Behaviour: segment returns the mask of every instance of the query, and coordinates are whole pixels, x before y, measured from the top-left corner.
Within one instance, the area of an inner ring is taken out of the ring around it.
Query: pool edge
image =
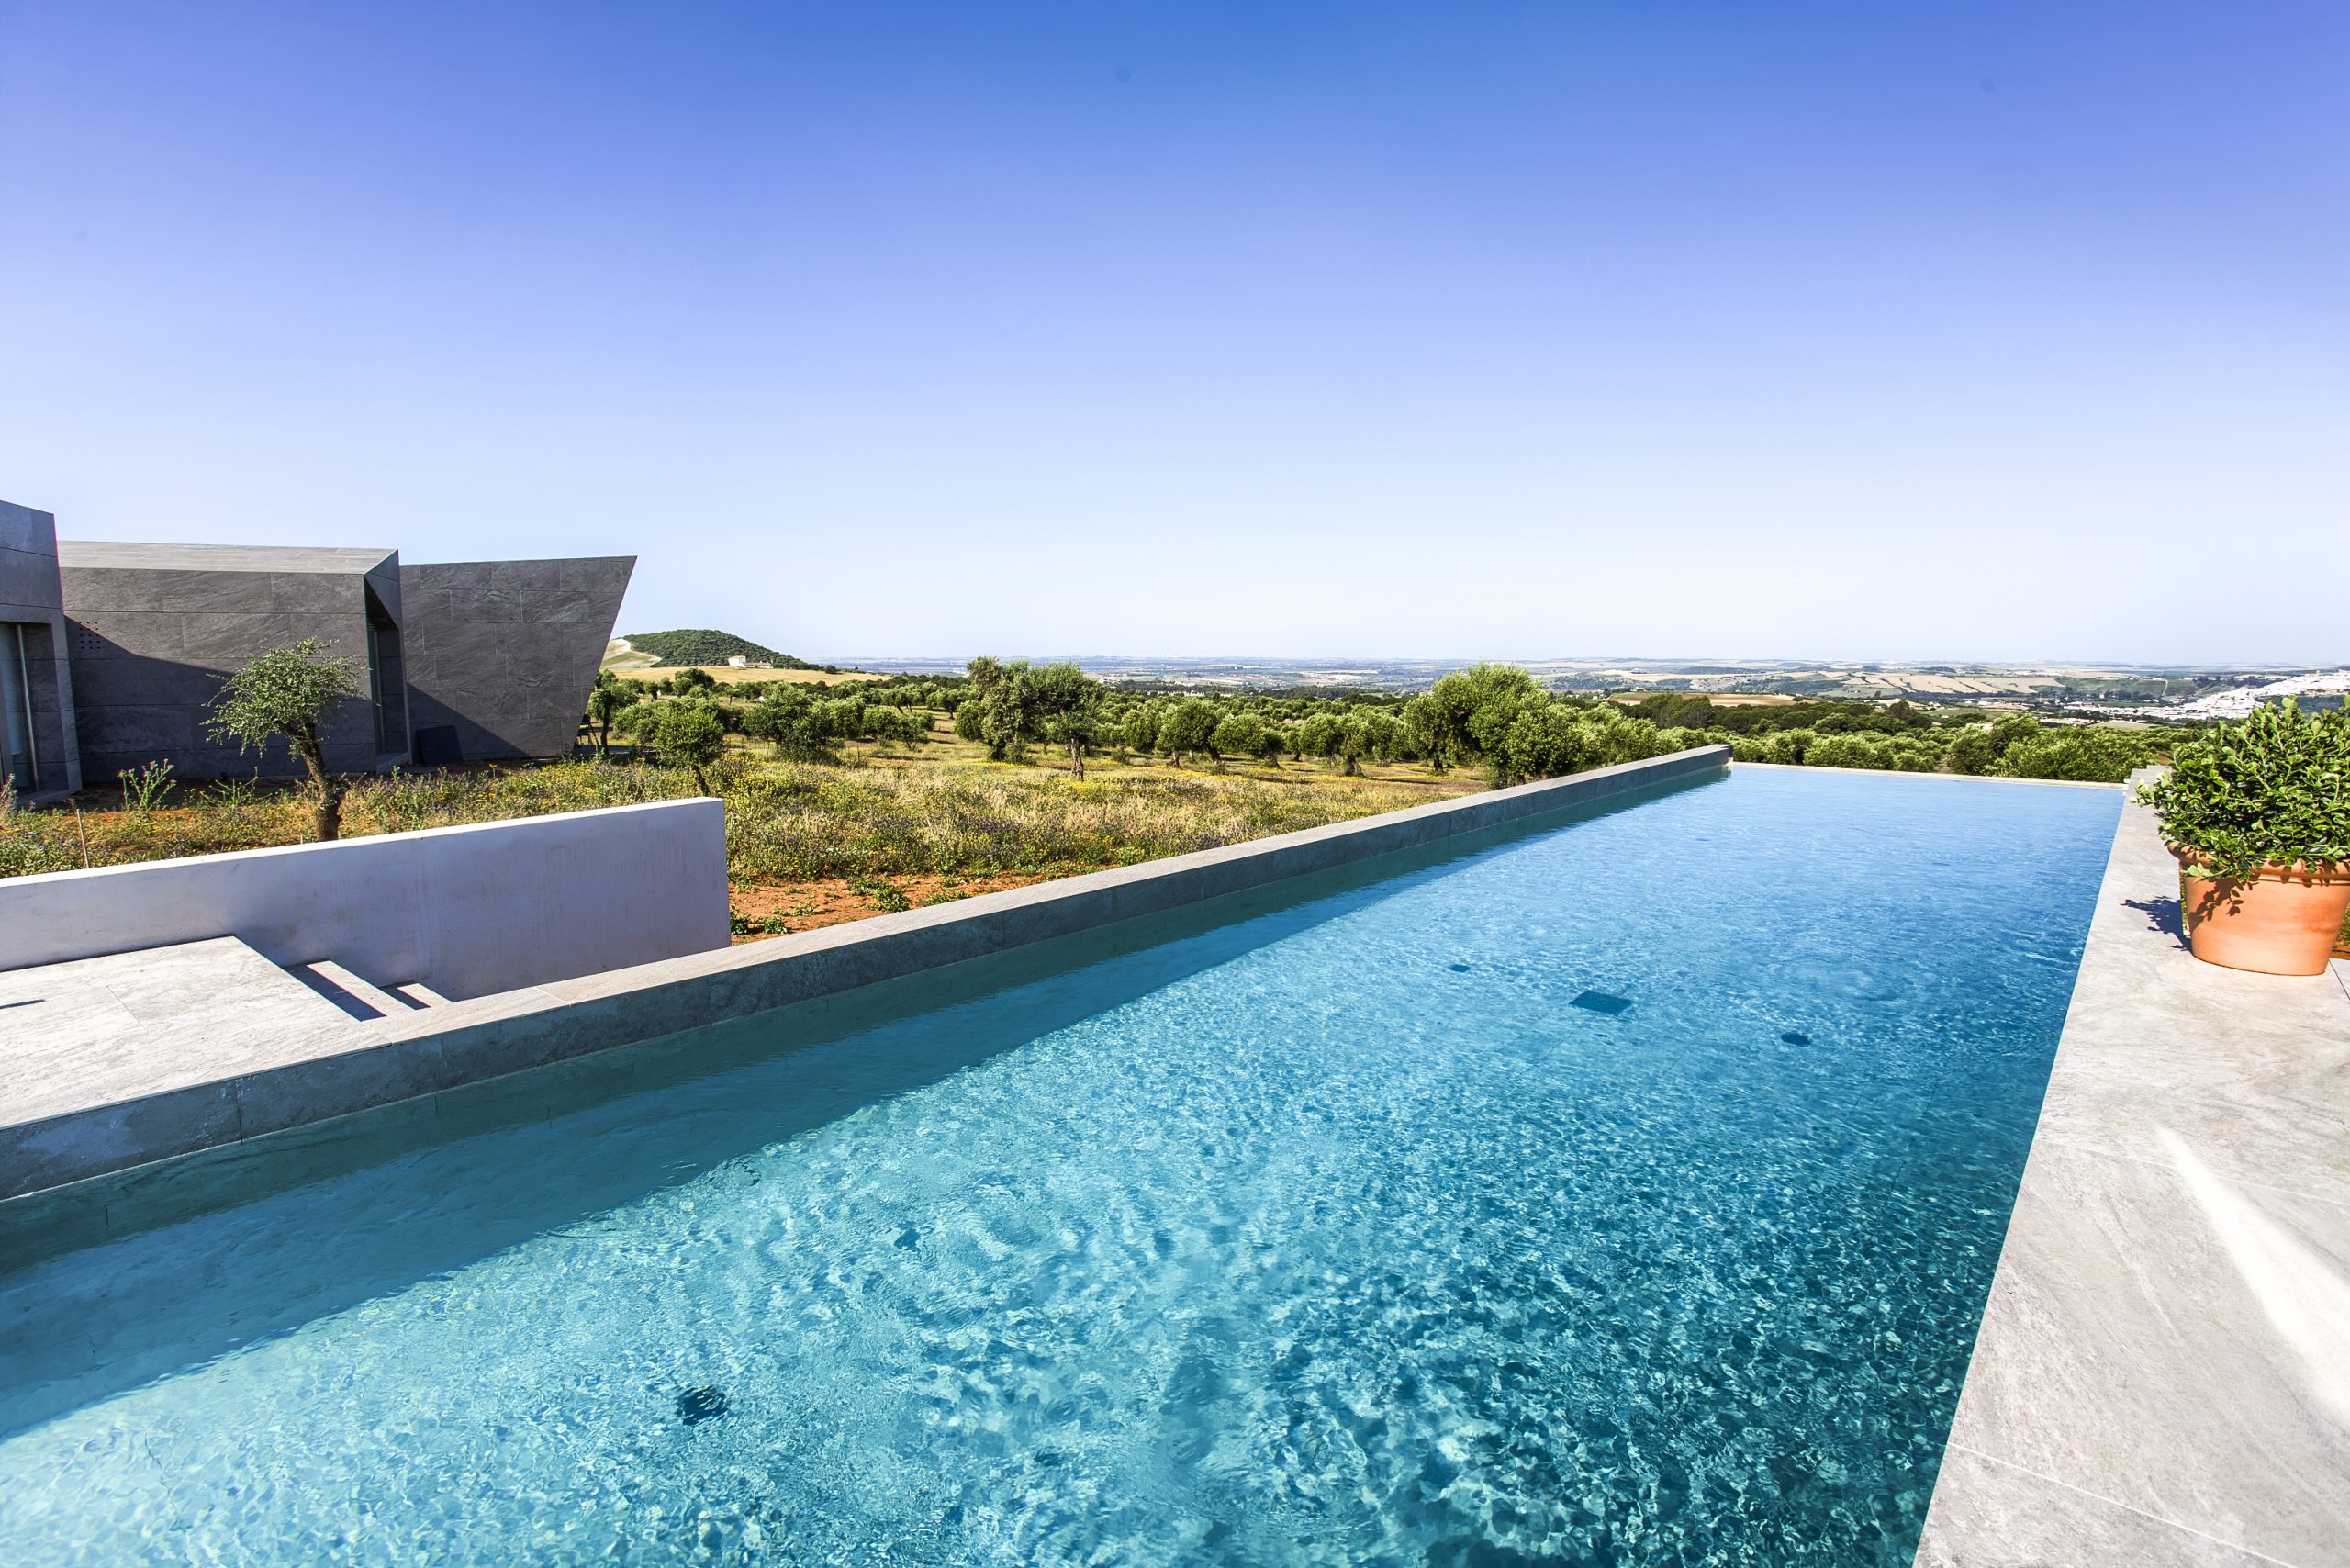
[[[2350,1398],[2329,1397],[2292,1293],[2343,1287],[2339,1260],[2350,1258],[2350,1159],[2341,1152],[2339,1084],[2350,1076],[2350,991],[2329,975],[2286,980],[2241,974],[2195,961],[2176,933],[2176,870],[2150,811],[2125,795],[2051,1075],[1915,1558],[1920,1568],[2053,1562],[2126,1568],[2151,1562],[2306,1565],[2337,1562],[2350,1517]]]

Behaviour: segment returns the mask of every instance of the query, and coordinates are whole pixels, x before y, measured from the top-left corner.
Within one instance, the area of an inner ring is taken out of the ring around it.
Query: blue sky
[[[0,497],[54,510],[68,537],[395,544],[413,560],[607,552],[641,556],[622,629],[722,625],[802,655],[1050,653],[2350,661],[2350,6],[2311,4],[973,5],[0,4]]]

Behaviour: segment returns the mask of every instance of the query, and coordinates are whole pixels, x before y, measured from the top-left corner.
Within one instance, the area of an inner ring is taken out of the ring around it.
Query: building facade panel
[[[93,711],[117,706],[170,705],[201,709],[216,699],[222,678],[209,670],[185,666],[167,665],[130,656],[92,656],[77,653],[71,666],[71,682],[78,706]]]
[[[62,611],[52,514],[12,503],[0,502],[0,774],[7,777],[6,788],[23,796],[66,792],[82,787],[79,748],[70,675],[67,628]]]
[[[95,778],[153,761],[169,761],[181,778],[297,776],[301,766],[283,745],[247,753],[210,736],[207,723],[224,679],[263,652],[315,638],[329,655],[343,658],[363,694],[378,684],[370,662],[377,643],[369,629],[367,581],[371,569],[385,564],[397,575],[397,553],[218,550],[190,546],[86,545],[69,542],[61,553],[62,598],[73,628],[76,708],[89,712],[94,739],[82,748]],[[342,704],[321,728],[327,766],[338,771],[367,773],[407,756],[405,725],[387,734],[365,695]],[[157,711],[167,706],[178,715],[166,724]]]
[[[466,760],[555,756],[568,753],[634,565],[632,556],[561,560],[412,564],[401,566],[412,730],[451,731],[456,749]]]

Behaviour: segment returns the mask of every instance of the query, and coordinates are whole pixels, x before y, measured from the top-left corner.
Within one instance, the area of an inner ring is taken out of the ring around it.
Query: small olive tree
[[[607,756],[614,720],[635,701],[635,694],[609,671],[600,672],[588,697],[586,714],[598,732],[597,748],[599,759]]]
[[[683,764],[690,769],[698,789],[705,795],[711,793],[706,769],[723,754],[725,725],[711,703],[676,699],[660,705],[661,710],[654,735],[666,761]]]
[[[272,739],[283,738],[304,766],[311,788],[316,837],[321,842],[337,840],[347,782],[326,768],[319,727],[338,705],[360,695],[343,659],[322,655],[322,642],[313,638],[267,651],[228,678],[215,700],[206,727],[212,738],[235,741],[241,751],[262,752]]]

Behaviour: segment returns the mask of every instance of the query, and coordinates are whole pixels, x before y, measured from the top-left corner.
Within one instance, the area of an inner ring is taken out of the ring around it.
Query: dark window
[[[400,632],[370,586],[364,588],[367,621],[367,644],[370,699],[374,716],[375,750],[378,756],[394,755],[410,750],[406,703],[406,689]]]
[[[444,724],[422,726],[414,732],[413,764],[419,767],[431,767],[455,766],[464,760],[456,726]]]
[[[0,775],[6,775],[17,791],[28,792],[39,787],[39,761],[31,703],[31,681],[25,628],[16,623],[0,623]]]

